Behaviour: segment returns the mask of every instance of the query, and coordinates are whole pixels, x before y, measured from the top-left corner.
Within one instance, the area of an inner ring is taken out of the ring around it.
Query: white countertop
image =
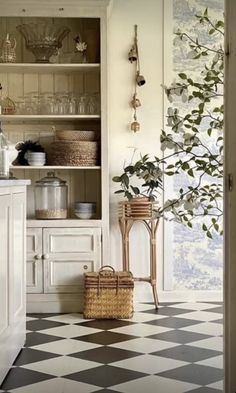
[[[17,186],[26,186],[31,184],[31,181],[27,179],[0,179],[0,187]]]

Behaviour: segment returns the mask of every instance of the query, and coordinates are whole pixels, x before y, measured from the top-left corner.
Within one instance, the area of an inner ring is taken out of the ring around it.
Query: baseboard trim
[[[159,302],[208,302],[206,301],[212,302],[216,301],[221,303],[223,300],[223,291],[198,290],[174,291],[160,291],[159,289],[158,294]],[[142,290],[136,288],[134,292],[134,302],[152,302],[153,300],[152,292],[151,288],[143,287]]]
[[[26,307],[27,313],[79,313],[83,313],[83,293],[81,294],[27,294],[27,300]]]

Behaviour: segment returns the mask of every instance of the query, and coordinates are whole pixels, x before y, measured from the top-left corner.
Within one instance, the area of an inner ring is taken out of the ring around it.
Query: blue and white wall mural
[[[172,268],[172,289],[177,290],[221,290],[223,278],[223,240],[222,236],[215,234],[213,240],[206,237],[201,228],[202,223],[199,218],[192,230],[182,225],[173,222],[167,225],[172,232],[171,236],[172,244],[171,262]],[[203,40],[207,42],[209,36],[205,30],[199,24],[194,15],[203,11],[207,6],[209,15],[213,19],[223,19],[223,10],[224,4],[223,0],[173,0],[173,10],[174,28],[186,32],[190,35],[199,36],[199,41]],[[172,60],[173,68],[173,75],[182,72],[186,72],[196,79],[203,68],[203,60],[194,60],[186,53],[190,51],[181,45],[177,45],[173,36],[173,56]],[[183,175],[172,180],[172,185],[173,191],[178,190],[187,179]],[[186,110],[185,104],[181,102],[174,102],[174,105],[179,107],[182,112]],[[202,130],[208,139],[206,131],[207,125]],[[208,143],[214,144],[214,140],[210,139]],[[165,246],[167,255],[169,245]]]

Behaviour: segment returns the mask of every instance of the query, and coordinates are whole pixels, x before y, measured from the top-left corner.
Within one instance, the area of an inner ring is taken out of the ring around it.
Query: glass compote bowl
[[[31,51],[34,54],[36,63],[50,63],[50,58],[62,45],[62,41],[71,30],[65,26],[57,26],[52,24],[44,23],[31,23],[27,24],[17,25],[17,30],[22,34],[25,39],[27,49]]]

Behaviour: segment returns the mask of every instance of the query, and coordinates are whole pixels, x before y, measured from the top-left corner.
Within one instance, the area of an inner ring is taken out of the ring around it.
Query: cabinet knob
[[[43,254],[42,258],[45,260],[49,259],[49,254]]]
[[[88,269],[88,265],[84,265],[83,267],[85,271],[86,270]]]
[[[37,254],[36,256],[35,254],[35,259],[38,260],[39,260],[43,257],[39,254]]]

